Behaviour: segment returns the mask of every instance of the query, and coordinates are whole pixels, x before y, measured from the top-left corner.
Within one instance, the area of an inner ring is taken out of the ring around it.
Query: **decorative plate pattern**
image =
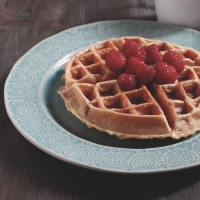
[[[153,22],[126,20],[120,21],[105,21],[84,25],[66,30],[42,41],[30,50],[15,64],[8,77],[5,86],[5,103],[8,114],[13,123],[23,136],[37,147],[51,155],[66,162],[91,169],[110,172],[123,173],[147,173],[176,170],[194,166],[200,164],[200,137],[198,133],[189,138],[178,141],[156,141],[151,140],[145,141],[136,140],[124,141],[120,141],[116,140],[112,137],[88,128],[71,115],[64,108],[64,104],[60,98],[56,93],[62,83],[60,82],[61,70],[63,63],[67,61],[74,52],[93,43],[115,37],[128,36],[139,36],[143,37],[163,40],[192,47],[200,51],[200,33],[196,31],[175,26]]]

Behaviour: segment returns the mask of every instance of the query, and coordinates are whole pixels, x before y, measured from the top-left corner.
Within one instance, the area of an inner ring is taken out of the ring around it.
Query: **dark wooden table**
[[[133,19],[157,21],[153,0],[116,0],[114,1],[106,0],[5,0],[0,0],[0,200],[38,200],[95,199],[133,199],[141,200],[145,199],[164,200],[200,200],[200,166],[198,167],[173,172],[141,175],[132,175],[112,174],[94,171],[78,167],[61,161],[48,155],[37,148],[27,141],[16,129],[11,122],[5,110],[3,89],[5,81],[11,69],[16,61],[33,46],[42,40],[59,32],[68,28],[97,21],[119,19]]]

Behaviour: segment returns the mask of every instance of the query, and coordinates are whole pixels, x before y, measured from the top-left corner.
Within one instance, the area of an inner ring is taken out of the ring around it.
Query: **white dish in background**
[[[186,139],[178,140],[169,139],[161,140],[120,140],[107,134],[87,127],[65,109],[64,103],[60,97],[56,92],[62,84],[60,78],[62,74],[61,67],[69,58],[74,52],[93,43],[115,37],[130,36],[139,36],[148,38],[164,40],[182,45],[190,46],[200,51],[200,33],[196,31],[175,26],[153,22],[125,20],[99,22],[80,26],[66,30],[46,39],[35,46],[31,49],[21,58],[17,62],[12,69],[7,79],[4,90],[5,98],[5,103],[8,114],[14,125],[25,138],[41,150],[57,158],[69,163],[83,167],[95,170],[118,173],[150,173],[183,169],[200,164],[200,137],[198,133]]]
[[[159,22],[168,23],[179,25],[192,28],[199,30],[200,30],[200,11],[199,13],[200,7],[200,1],[198,0],[155,0],[155,6],[157,17]]]

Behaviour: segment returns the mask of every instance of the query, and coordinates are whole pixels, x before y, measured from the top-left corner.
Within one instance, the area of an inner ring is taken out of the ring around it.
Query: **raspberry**
[[[135,74],[136,70],[141,67],[146,65],[144,62],[135,57],[131,57],[127,60],[126,69],[126,73]]]
[[[106,66],[111,70],[115,71],[120,70],[124,68],[126,64],[126,58],[123,54],[123,53],[117,50],[113,50],[111,51],[107,54],[105,62],[106,62]]]
[[[124,41],[126,42],[124,43],[122,48],[122,52],[126,50],[131,46],[135,44],[136,42],[132,40],[126,40],[128,41]]]
[[[153,67],[146,65],[144,65],[142,66],[136,70],[136,75],[138,79],[141,84],[146,84],[150,82],[154,77],[156,75],[156,71]]]
[[[164,54],[163,61],[175,67],[178,73],[182,72],[184,68],[184,62],[180,55],[174,51],[168,51]]]
[[[149,45],[146,49],[146,63],[149,64],[155,64],[162,61],[163,57],[163,56],[159,50],[158,46],[156,44],[153,44]]]
[[[134,56],[132,57],[136,57],[140,60],[145,61],[146,57],[146,53],[143,47],[139,44],[134,41],[130,40],[127,40],[124,44],[122,48],[122,51],[124,55],[128,58]]]
[[[172,66],[164,62],[160,62],[158,63],[157,63],[155,67],[156,71],[155,80],[157,84],[167,84],[174,83],[176,81],[178,74],[177,76],[177,72],[176,69]]]
[[[129,91],[135,89],[137,86],[137,77],[133,74],[129,74],[123,73],[119,75],[118,80],[117,79],[120,88],[125,91]]]

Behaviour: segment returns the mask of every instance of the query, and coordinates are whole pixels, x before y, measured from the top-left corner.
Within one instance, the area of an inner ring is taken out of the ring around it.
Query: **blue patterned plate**
[[[123,173],[147,173],[176,170],[195,166],[200,164],[200,137],[198,133],[193,136],[186,139],[178,140],[169,139],[159,140],[119,140],[114,137],[96,130],[88,128],[66,110],[63,102],[60,97],[56,92],[62,84],[60,78],[62,74],[61,67],[70,57],[74,52],[93,43],[115,37],[128,36],[139,36],[143,37],[163,40],[183,45],[190,46],[200,51],[200,33],[196,31],[175,26],[151,22],[126,20],[120,21],[109,21],[99,22],[72,28],[46,39],[35,46],[30,50],[15,64],[8,77],[5,86],[5,104],[9,116],[15,126],[23,136],[37,147],[51,155],[66,162],[91,169],[110,172]]]

